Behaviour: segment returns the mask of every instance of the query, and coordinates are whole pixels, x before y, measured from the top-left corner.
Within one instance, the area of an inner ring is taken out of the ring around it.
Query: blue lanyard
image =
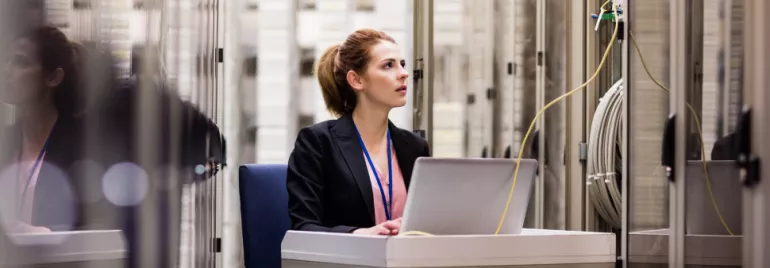
[[[375,164],[374,164],[357,128],[356,129],[358,135],[359,141],[366,158],[372,170],[378,185],[381,194],[382,200],[384,207],[387,220],[391,220],[393,192],[392,185],[392,169],[391,146],[391,138],[389,128],[387,134],[387,146],[388,168],[388,189],[389,193],[390,201],[386,199],[383,187],[378,174]]]
[[[51,135],[49,134],[34,163],[29,172],[22,194],[18,213],[20,213],[23,208],[24,204],[26,200],[26,196],[28,189],[36,170],[41,163],[43,156],[47,151]],[[19,161],[21,165],[21,157],[23,150],[19,154]]]

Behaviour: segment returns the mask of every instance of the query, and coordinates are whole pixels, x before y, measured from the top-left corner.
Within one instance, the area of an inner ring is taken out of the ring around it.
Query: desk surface
[[[474,235],[452,236],[398,236],[392,237],[291,231],[286,234],[282,246],[282,258],[286,260],[358,266],[385,267],[448,267],[516,265],[583,264],[606,263],[615,263],[615,234],[602,233],[525,229],[521,235]]]
[[[105,230],[103,231],[84,231],[62,232],[27,234],[9,234],[9,238],[11,242],[18,246],[16,254],[10,257],[14,264],[32,265],[43,264],[66,263],[111,260],[117,260],[125,258],[126,253],[124,239],[121,231],[117,230]]]

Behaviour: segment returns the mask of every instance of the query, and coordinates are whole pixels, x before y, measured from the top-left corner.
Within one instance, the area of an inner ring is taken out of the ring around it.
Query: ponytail
[[[337,44],[331,46],[325,50],[316,65],[315,69],[319,84],[321,88],[323,97],[328,111],[338,117],[347,112],[345,101],[341,93],[341,85],[345,85],[345,83],[339,83],[336,72],[338,72],[337,63],[337,56],[341,45]]]

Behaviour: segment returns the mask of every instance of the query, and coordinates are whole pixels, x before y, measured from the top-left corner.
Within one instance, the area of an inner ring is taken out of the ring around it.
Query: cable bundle
[[[623,80],[621,79],[614,84],[600,100],[593,118],[589,135],[587,167],[588,176],[587,181],[587,188],[589,199],[600,216],[615,228],[621,228],[621,195],[620,186],[621,172],[620,146],[622,138],[623,110]]]

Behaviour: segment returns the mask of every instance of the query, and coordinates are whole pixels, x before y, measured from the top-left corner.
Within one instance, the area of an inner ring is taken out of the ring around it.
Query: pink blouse
[[[394,150],[392,149],[391,161],[392,165],[393,200],[390,199],[388,188],[388,175],[387,166],[383,167],[377,167],[378,175],[381,181],[384,193],[387,200],[392,202],[392,220],[402,217],[407,197],[407,193],[402,173]],[[387,220],[380,190],[374,175],[371,165],[365,159],[372,187],[373,195],[375,218],[375,226]],[[372,161],[376,163],[375,159],[387,159],[387,144],[384,142],[382,148],[377,155],[371,155]]]
[[[34,199],[34,194],[40,170],[43,164],[46,153],[44,152],[39,163],[36,167],[31,178],[29,177],[29,173],[34,166],[35,160],[25,161],[19,164],[18,189],[18,199],[16,204],[18,205],[20,210],[19,212],[20,216],[19,221],[29,224],[31,224],[31,218]],[[26,195],[24,193],[26,185]],[[24,194],[24,200],[21,199]],[[29,183],[26,181],[29,179]]]

